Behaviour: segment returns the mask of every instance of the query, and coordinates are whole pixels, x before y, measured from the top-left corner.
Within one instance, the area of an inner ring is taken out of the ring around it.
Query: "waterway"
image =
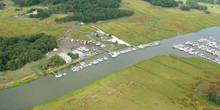
[[[0,90],[0,110],[23,110],[46,102],[55,98],[60,97],[68,93],[76,90],[81,88],[86,85],[90,84],[96,80],[100,79],[110,74],[132,65],[137,62],[157,56],[172,54],[175,54],[184,57],[194,57],[189,55],[188,55],[183,52],[172,49],[172,45],[175,43],[184,43],[189,40],[192,41],[196,41],[201,38],[206,38],[213,37],[220,40],[220,27],[213,27],[207,28],[202,30],[198,32],[194,32],[189,34],[181,35],[172,38],[161,40],[161,44],[162,45],[138,50],[118,56],[117,58],[110,58],[106,61],[94,66],[88,67],[78,72],[72,72],[71,67],[60,71],[58,71],[62,73],[67,71],[67,75],[61,78],[55,78],[51,73],[46,76],[40,76],[39,79],[30,82],[26,84],[22,84],[19,86],[12,88]],[[84,62],[87,63],[93,60],[104,56],[108,56],[107,52],[99,55],[92,59]]]

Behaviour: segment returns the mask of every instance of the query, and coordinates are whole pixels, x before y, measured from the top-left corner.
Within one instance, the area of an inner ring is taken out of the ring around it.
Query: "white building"
[[[58,52],[58,49],[56,48],[53,49],[54,52]]]
[[[65,53],[61,53],[59,54],[58,54],[62,59],[66,61],[66,63],[70,63],[72,60],[72,58]]]
[[[28,16],[32,14],[34,15],[38,14],[38,11],[36,10],[34,11],[30,12],[32,13],[27,13]]]
[[[85,58],[87,56],[85,54],[77,50],[72,51],[73,54],[78,54],[79,56],[79,58]]]

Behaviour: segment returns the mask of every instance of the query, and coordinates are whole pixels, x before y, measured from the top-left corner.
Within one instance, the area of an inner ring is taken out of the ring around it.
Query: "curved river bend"
[[[163,55],[174,54],[185,57],[193,57],[188,55],[183,52],[177,51],[171,48],[174,43],[185,43],[186,40],[195,41],[203,37],[207,37],[205,38],[213,37],[220,40],[220,27],[212,27],[208,28],[202,30],[198,32],[194,32],[189,34],[181,35],[171,38],[160,41],[162,45],[138,50],[118,56],[117,58],[110,58],[106,61],[90,67],[88,67],[78,72],[72,72],[70,67],[60,71],[61,72],[67,72],[67,75],[61,78],[55,78],[53,75],[49,74],[46,76],[40,76],[38,79],[26,84],[22,84],[19,86],[12,88],[0,90],[0,110],[21,110],[29,108],[33,106],[41,104],[55,98],[60,97],[72,91],[82,88],[82,87],[91,83],[110,74],[120,70],[133,64],[137,62],[157,56]],[[107,52],[99,55],[92,59],[84,62],[87,63],[93,60],[104,56],[108,56]]]

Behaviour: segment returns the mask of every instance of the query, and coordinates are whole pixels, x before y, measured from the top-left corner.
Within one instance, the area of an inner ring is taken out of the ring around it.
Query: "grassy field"
[[[219,65],[214,64],[198,58],[183,58],[173,55],[167,56],[161,56],[157,57],[137,63],[120,71],[110,75],[102,79],[95,82],[94,83],[79,90],[68,94],[60,98],[52,100],[46,103],[35,107],[30,109],[37,110],[103,110],[147,110],[197,110],[219,110],[219,107],[211,104],[200,98],[197,92],[197,88],[202,89],[207,89],[204,87],[198,87],[204,82],[215,83],[220,81],[220,69]]]
[[[159,40],[175,36],[177,33],[175,32],[180,32],[182,34],[189,33],[191,32],[200,30],[207,27],[215,26],[219,26],[220,24],[220,16],[215,13],[209,14],[204,14],[204,12],[197,10],[192,10],[188,12],[182,11],[180,9],[176,8],[162,8],[157,6],[153,6],[149,4],[149,3],[142,0],[123,0],[123,4],[121,8],[133,10],[135,13],[132,17],[128,17],[120,19],[112,20],[96,24],[98,27],[107,32],[111,34],[113,34],[122,39],[134,45],[136,45],[142,43],[150,42],[155,40]],[[158,24],[157,20],[161,20]],[[149,25],[152,24],[154,25]]]
[[[0,10],[0,36],[8,37],[12,36],[29,35],[35,34],[38,33],[43,32],[47,34],[53,35],[57,37],[59,37],[65,33],[69,28],[74,27],[76,22],[71,22],[62,24],[58,24],[54,22],[55,18],[59,17],[63,17],[67,15],[64,14],[55,14],[48,18],[43,20],[35,19],[31,19],[27,17],[23,16],[15,16],[19,14],[21,14],[19,15],[25,14],[28,9],[33,8],[33,7],[21,8],[24,10],[20,11],[15,11],[16,8],[18,8],[20,7],[10,6],[2,10]],[[40,6],[36,6],[34,7],[39,7]]]

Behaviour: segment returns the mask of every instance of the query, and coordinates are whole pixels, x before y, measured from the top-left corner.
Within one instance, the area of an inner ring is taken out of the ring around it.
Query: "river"
[[[96,80],[100,79],[110,74],[120,70],[133,64],[137,62],[157,56],[172,54],[175,54],[184,57],[193,57],[181,52],[171,48],[174,43],[182,43],[188,40],[192,41],[196,41],[202,37],[206,38],[213,37],[220,40],[220,27],[213,27],[207,28],[202,30],[198,32],[194,32],[189,34],[181,35],[172,38],[161,40],[161,44],[162,45],[138,50],[118,56],[117,58],[110,58],[106,61],[94,66],[88,67],[78,72],[72,72],[70,67],[58,72],[67,72],[67,75],[61,78],[55,78],[51,73],[46,76],[40,76],[39,79],[30,82],[26,84],[22,84],[19,86],[12,88],[0,90],[0,110],[21,110],[29,108],[46,102],[55,98],[60,97],[68,93],[76,90],[81,88],[86,85],[90,84]],[[99,55],[92,59],[85,61],[85,63],[89,62],[93,60],[104,56],[108,56],[107,52]]]

